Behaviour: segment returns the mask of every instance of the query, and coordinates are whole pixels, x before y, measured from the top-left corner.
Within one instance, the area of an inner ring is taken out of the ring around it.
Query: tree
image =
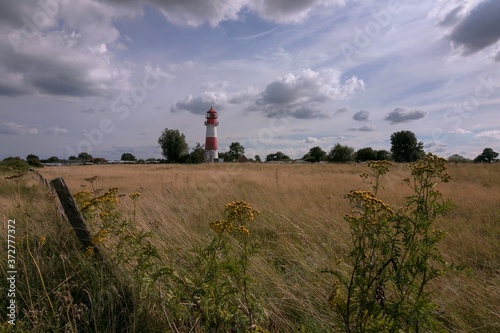
[[[174,163],[182,161],[189,152],[188,147],[184,134],[182,134],[177,130],[170,129],[166,128],[162,133],[158,140],[162,150],[162,154],[170,163]]]
[[[195,146],[190,154],[190,158],[192,163],[203,163],[205,160],[205,150],[204,145],[203,145],[198,142]]]
[[[76,160],[79,158],[76,156],[72,155],[68,157],[68,160]]]
[[[53,157],[49,157],[46,161],[48,163],[56,163],[60,161],[60,159],[56,156],[51,156]]]
[[[254,158],[255,162],[262,162],[260,156],[259,155],[255,155]]]
[[[354,149],[350,147],[341,145],[340,143],[337,143],[330,151],[328,155],[328,159],[333,162],[340,163],[344,163],[352,161],[354,156]]]
[[[121,161],[136,161],[136,157],[133,154],[129,153],[123,153],[121,157]]]
[[[385,150],[379,150],[377,151],[376,152],[376,160],[391,160],[391,153],[389,151]]]
[[[458,154],[454,154],[448,158],[447,161],[450,162],[457,164],[458,163],[466,163],[471,161],[471,160],[462,156]]]
[[[364,161],[368,161],[377,160],[377,151],[374,150],[370,147],[365,147],[367,148],[362,148],[355,152],[355,161],[359,162]]]
[[[98,164],[107,164],[108,162],[105,158],[101,157],[97,157],[99,158],[93,158],[92,161],[93,163]]]
[[[303,160],[311,162],[316,162],[325,161],[327,157],[327,153],[321,148],[317,146],[312,148],[311,148],[308,153],[305,154],[302,159]]]
[[[413,162],[417,160],[422,159],[425,155],[423,148],[423,143],[417,140],[416,136],[413,132],[408,130],[396,132],[391,135],[391,151],[394,161],[399,162]]]
[[[231,161],[230,158],[229,153],[227,152],[219,152],[218,156],[220,160],[221,159],[225,161]]]
[[[89,153],[85,152],[81,152],[80,154],[79,152],[78,159],[81,160],[91,160],[93,157]]]
[[[497,156],[498,158],[499,153],[495,152],[492,148],[485,148],[481,154],[477,156],[474,160],[474,162],[479,163],[489,163],[493,162],[498,161]]]
[[[240,157],[244,154],[245,149],[244,148],[239,142],[232,142],[229,147],[229,150],[228,155],[229,161],[238,161]]]
[[[31,166],[38,167],[43,167],[43,165],[40,160],[38,156],[33,154],[28,154],[26,158],[27,163]]]
[[[266,162],[277,161],[290,161],[290,157],[282,152],[280,151],[277,152],[273,154],[268,154],[266,157]]]

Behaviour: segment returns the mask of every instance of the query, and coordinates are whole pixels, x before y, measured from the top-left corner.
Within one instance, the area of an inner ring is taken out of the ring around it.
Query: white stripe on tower
[[[217,129],[216,126],[218,126],[218,119],[217,121],[218,116],[217,112],[211,107],[209,111],[207,111],[206,116],[205,126],[207,127],[206,131],[205,152],[205,162],[212,162],[216,159],[218,159]]]

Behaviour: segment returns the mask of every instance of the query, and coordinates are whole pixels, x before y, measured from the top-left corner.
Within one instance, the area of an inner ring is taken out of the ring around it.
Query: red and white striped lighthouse
[[[206,128],[205,154],[205,162],[212,162],[216,159],[218,159],[217,131],[216,127],[218,126],[218,119],[217,121],[218,115],[217,113],[212,107],[207,111],[205,124]]]

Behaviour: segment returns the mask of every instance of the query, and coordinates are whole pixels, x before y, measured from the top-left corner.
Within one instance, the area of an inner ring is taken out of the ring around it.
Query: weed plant
[[[432,332],[443,331],[443,326],[438,319],[436,307],[429,292],[429,284],[443,274],[447,266],[438,246],[439,241],[443,238],[444,232],[435,226],[436,218],[449,210],[450,206],[436,187],[439,182],[447,183],[452,179],[447,172],[445,160],[429,153],[424,159],[410,164],[411,176],[402,181],[410,187],[411,194],[407,196],[405,205],[397,210],[376,197],[382,186],[382,178],[388,173],[391,163],[386,161],[370,162],[371,175],[365,173],[360,176],[365,179],[373,176],[372,191],[352,190],[346,196],[354,210],[344,218],[349,224],[351,232],[351,247],[346,261],[350,268],[347,275],[341,270],[328,271],[338,278],[329,301],[331,306],[339,315],[343,323],[342,327],[345,332]]]

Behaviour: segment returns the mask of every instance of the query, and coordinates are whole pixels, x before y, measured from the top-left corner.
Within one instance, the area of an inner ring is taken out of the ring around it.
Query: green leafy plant
[[[89,178],[93,191],[84,191],[77,193],[75,197],[84,216],[93,223],[97,230],[92,240],[93,244],[103,248],[106,259],[130,272],[138,293],[154,303],[160,304],[171,330],[179,330],[200,328],[207,332],[235,332],[262,331],[256,324],[260,316],[256,298],[251,289],[252,278],[249,272],[250,258],[256,251],[256,246],[251,237],[250,224],[259,212],[243,201],[236,201],[225,205],[224,219],[209,223],[214,235],[206,247],[193,250],[194,255],[180,264],[161,251],[152,243],[151,234],[135,228],[136,210],[136,202],[141,195],[135,192],[129,196],[133,203],[131,217],[125,217],[117,207],[119,201],[117,188],[110,189],[101,195],[97,196],[93,186],[94,178]],[[86,255],[93,258],[93,250],[89,248]],[[146,304],[141,304],[138,309],[145,309]]]
[[[440,276],[446,267],[445,262],[438,249],[438,242],[444,237],[444,232],[435,227],[436,218],[448,210],[450,205],[436,188],[438,182],[447,182],[452,179],[446,172],[446,164],[445,160],[429,153],[425,158],[410,164],[411,177],[404,179],[411,191],[403,208],[395,209],[376,197],[382,186],[382,179],[389,170],[391,163],[386,161],[369,162],[371,174],[365,173],[361,175],[364,179],[374,178],[371,191],[354,190],[346,195],[353,209],[351,214],[346,215],[345,219],[349,224],[351,232],[351,249],[347,257],[348,273],[339,269],[326,270],[338,277],[328,302],[341,319],[345,332],[435,332],[441,330],[441,325],[435,314],[436,308],[430,297],[429,283]]]

